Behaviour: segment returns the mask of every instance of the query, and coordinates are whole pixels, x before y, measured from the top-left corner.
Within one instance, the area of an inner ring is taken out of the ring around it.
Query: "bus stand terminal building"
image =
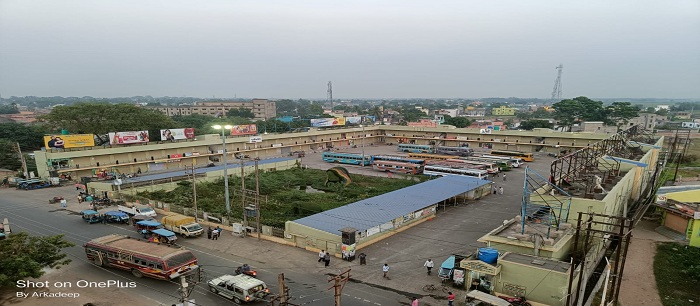
[[[463,146],[532,152],[551,152],[572,151],[587,147],[600,140],[605,139],[609,135],[589,133],[568,133],[558,132],[547,129],[537,129],[533,131],[494,131],[484,135],[480,129],[459,129],[442,126],[433,128],[381,125],[363,127],[349,127],[323,130],[313,129],[306,132],[258,135],[261,141],[252,143],[249,136],[227,136],[225,141],[226,145],[227,159],[245,155],[261,158],[287,156],[296,151],[310,151],[328,148],[366,144],[386,144],[409,143],[444,146]],[[221,136],[214,134],[196,135],[195,139],[179,140],[172,142],[153,141],[148,143],[128,145],[109,145],[90,147],[59,149],[48,149],[34,152],[37,166],[38,176],[44,178],[65,175],[73,178],[88,177],[96,178],[100,173],[133,173],[155,171],[182,170],[185,165],[205,165],[210,161],[220,161],[223,150]]]

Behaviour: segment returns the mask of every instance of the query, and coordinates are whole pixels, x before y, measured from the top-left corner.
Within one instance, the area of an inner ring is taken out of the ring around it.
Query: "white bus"
[[[469,156],[473,155],[474,152],[472,148],[466,147],[459,147],[441,146],[437,146],[435,149],[435,153],[438,154],[450,155],[463,156]]]
[[[511,163],[511,167],[517,168],[524,164],[524,163],[523,159],[515,157],[511,157],[499,156],[490,155],[484,154],[486,155],[481,155],[478,157],[482,158],[486,158],[494,160],[507,161]]]
[[[474,165],[481,166],[485,167],[485,170],[490,174],[496,174],[500,172],[500,168],[498,166],[495,162],[482,162],[470,160],[460,159],[448,159],[447,162],[457,163],[461,163],[469,165]]]
[[[474,177],[480,179],[486,179],[488,172],[485,170],[465,169],[461,168],[454,168],[429,165],[424,167],[423,174],[431,176],[439,176],[452,175],[467,176]]]

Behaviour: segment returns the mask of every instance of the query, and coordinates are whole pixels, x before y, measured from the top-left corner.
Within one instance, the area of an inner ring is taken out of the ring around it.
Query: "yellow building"
[[[661,225],[672,231],[677,233],[679,237],[684,237],[690,246],[700,247],[700,190],[688,190],[690,191],[673,192],[657,197],[656,209],[662,213]]]
[[[510,108],[505,106],[501,106],[498,108],[493,108],[492,111],[492,115],[497,116],[514,116],[517,109],[515,108]]]

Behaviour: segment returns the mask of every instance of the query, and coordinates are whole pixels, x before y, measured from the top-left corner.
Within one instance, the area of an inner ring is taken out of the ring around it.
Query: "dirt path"
[[[662,305],[656,284],[653,272],[653,263],[656,252],[656,243],[663,241],[671,241],[671,240],[655,232],[654,228],[659,225],[649,222],[641,221],[634,230],[634,234],[629,248],[624,271],[619,300],[623,306],[633,306],[637,305],[654,306],[658,306]]]

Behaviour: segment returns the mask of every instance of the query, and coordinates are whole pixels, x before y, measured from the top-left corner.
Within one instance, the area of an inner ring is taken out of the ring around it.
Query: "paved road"
[[[138,236],[130,225],[98,224],[86,224],[75,212],[62,209],[58,206],[46,204],[51,197],[57,194],[66,195],[76,191],[71,187],[58,188],[29,191],[22,191],[11,189],[2,190],[4,196],[0,197],[0,216],[9,218],[14,231],[25,231],[35,235],[49,235],[64,234],[67,240],[77,245],[66,250],[72,262],[66,269],[70,271],[71,276],[90,281],[105,281],[109,280],[136,281],[138,287],[131,289],[119,289],[121,293],[130,296],[138,296],[137,301],[148,301],[143,305],[171,305],[177,301],[177,284],[173,283],[145,278],[137,279],[128,272],[115,269],[100,269],[86,261],[82,245],[89,240],[109,234],[114,233]],[[293,295],[297,297],[296,304],[329,305],[333,300],[333,293],[327,289],[329,275],[335,275],[340,271],[336,269],[327,269],[315,261],[299,264],[293,269],[286,269],[284,265],[274,261],[275,257],[282,263],[289,259],[283,253],[275,252],[267,261],[255,256],[257,251],[244,252],[243,256],[234,256],[228,253],[216,250],[213,246],[224,246],[228,248],[246,248],[246,244],[255,245],[257,240],[248,238],[244,239],[226,235],[216,242],[205,238],[185,239],[180,238],[180,244],[193,251],[209,278],[230,273],[238,266],[245,262],[250,264],[259,271],[261,279],[267,283],[273,292],[278,292],[277,274],[283,272]],[[404,298],[399,294],[388,292],[383,289],[356,283],[349,283],[344,292],[348,298],[343,305],[396,305],[396,301]],[[201,305],[230,305],[231,302],[209,292],[205,284],[199,284],[191,296]],[[111,294],[100,290],[93,290],[82,295],[94,296],[96,301],[105,301],[99,295]],[[306,252],[290,247],[304,262],[308,256]],[[77,212],[78,203],[71,203],[71,208]],[[266,241],[268,248],[280,246]],[[68,279],[58,277],[57,281]]]

